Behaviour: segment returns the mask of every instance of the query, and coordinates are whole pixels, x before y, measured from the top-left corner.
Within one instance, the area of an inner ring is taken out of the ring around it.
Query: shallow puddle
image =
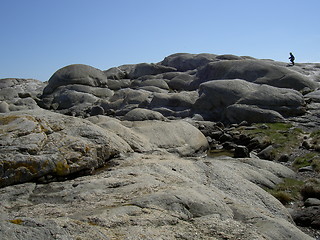
[[[234,151],[223,149],[212,149],[207,152],[207,156],[212,158],[217,157],[225,156],[232,157],[234,156]]]

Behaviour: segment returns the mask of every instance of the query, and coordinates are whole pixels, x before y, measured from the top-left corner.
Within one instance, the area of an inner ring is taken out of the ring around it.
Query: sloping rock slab
[[[94,169],[102,166],[111,158],[118,154],[132,151],[129,145],[122,139],[115,134],[88,121],[39,109],[39,110],[16,112],[5,114],[0,114],[0,187],[35,180],[44,177],[48,178],[63,177],[82,172],[90,171]]]
[[[231,158],[219,159],[192,158],[184,159],[160,152],[156,154],[135,154],[129,157],[114,160],[114,166],[104,171],[99,171],[96,175],[83,177],[63,182],[53,182],[49,184],[41,184],[29,183],[3,188],[0,192],[1,203],[0,212],[0,238],[9,240],[14,239],[90,239],[185,239],[189,240],[200,239],[239,239],[243,240],[262,239],[272,240],[276,239],[311,240],[312,238],[301,232],[293,223],[285,207],[273,197],[254,183],[270,184],[280,182],[282,177],[290,177],[294,173],[287,168],[276,163],[255,159],[244,159],[240,162]]]

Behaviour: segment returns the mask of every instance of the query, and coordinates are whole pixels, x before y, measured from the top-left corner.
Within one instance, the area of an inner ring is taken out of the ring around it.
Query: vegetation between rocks
[[[256,139],[260,145],[265,146],[272,145],[273,147],[272,151],[272,155],[274,155],[275,159],[279,159],[284,153],[291,153],[293,149],[297,148],[301,143],[301,139],[303,132],[301,129],[295,127],[289,123],[265,123],[263,124],[256,124],[251,128],[242,128],[241,133],[247,135],[252,139]]]
[[[304,182],[300,180],[289,178],[285,178],[284,180],[273,189],[266,189],[268,192],[278,199],[281,203],[285,205],[290,203],[291,202],[296,201],[301,199],[301,194],[300,194],[302,187],[303,189]]]

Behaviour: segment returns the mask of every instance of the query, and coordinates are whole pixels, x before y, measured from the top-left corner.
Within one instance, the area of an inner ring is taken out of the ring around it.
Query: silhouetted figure
[[[294,55],[290,52],[290,55],[289,60],[291,61],[292,65],[294,65],[294,61],[295,59]]]

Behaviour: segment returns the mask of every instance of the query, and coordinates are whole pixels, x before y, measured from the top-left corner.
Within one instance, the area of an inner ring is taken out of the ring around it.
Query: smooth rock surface
[[[280,177],[293,175],[290,170],[275,163],[254,159],[243,159],[241,163],[231,159],[204,159],[198,158],[184,159],[165,153],[158,152],[157,154],[135,154],[129,157],[114,160],[114,165],[110,166],[109,171],[101,170],[96,175],[83,177],[63,182],[53,182],[46,185],[30,183],[0,189],[1,206],[0,211],[1,237],[9,240],[14,239],[40,239],[45,236],[49,239],[143,239],[219,239],[223,238],[244,239],[312,239],[294,226],[287,210],[274,198],[259,187],[255,183],[273,183],[281,181]]]

